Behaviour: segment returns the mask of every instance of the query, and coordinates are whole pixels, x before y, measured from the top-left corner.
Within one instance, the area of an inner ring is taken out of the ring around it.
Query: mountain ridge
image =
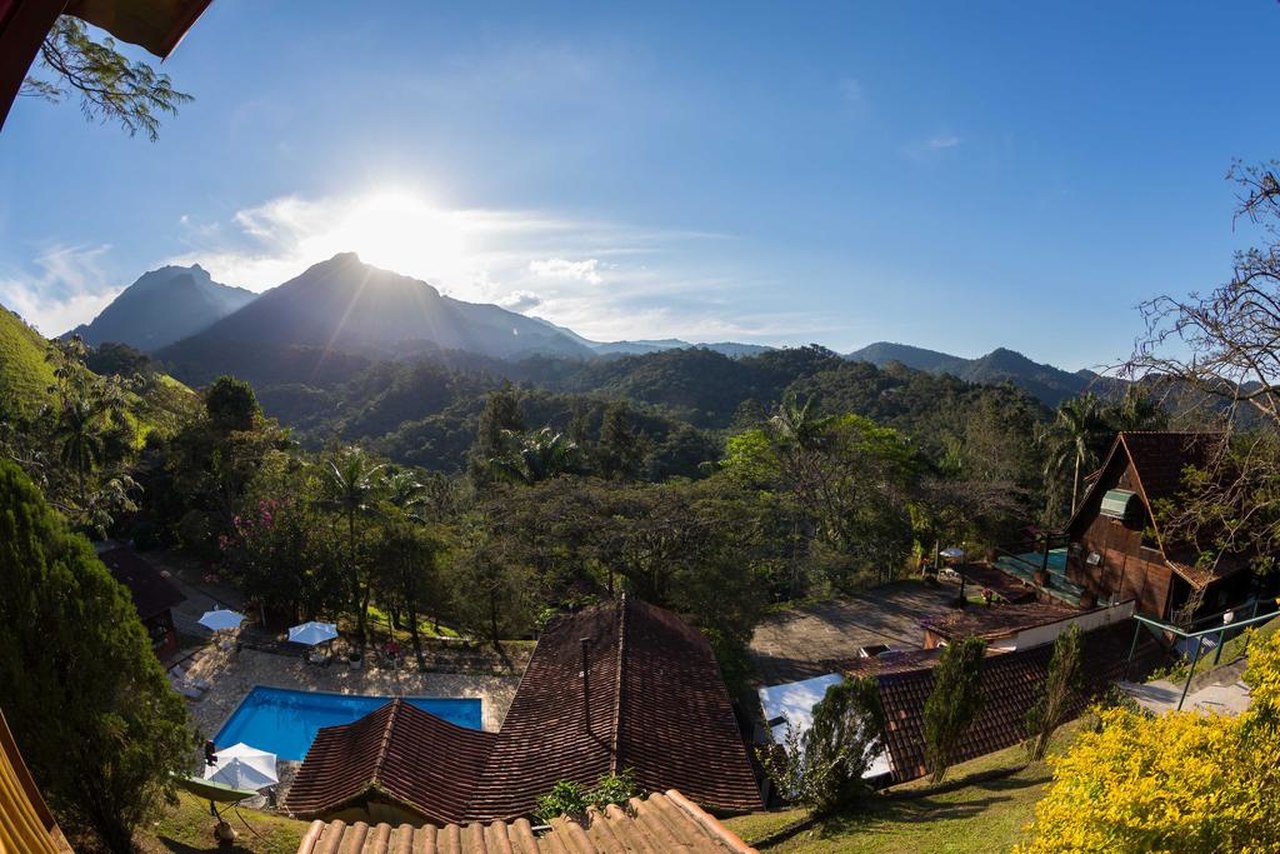
[[[88,324],[82,324],[63,334],[61,338],[79,335],[90,347],[109,342],[126,344],[144,352],[152,352],[198,332],[253,301],[258,295],[248,290],[216,282],[206,270],[196,264],[189,267],[170,265],[145,273],[122,292]]]
[[[936,374],[949,374],[972,383],[997,384],[1008,381],[1037,397],[1048,406],[1056,406],[1064,400],[1078,395],[1100,384],[1109,385],[1114,382],[1091,371],[1083,370],[1072,373],[1045,363],[1039,363],[1012,349],[999,347],[980,357],[969,359],[910,345],[887,342],[876,342],[845,355],[848,360],[869,362],[881,368],[892,362],[898,362],[910,368]]]

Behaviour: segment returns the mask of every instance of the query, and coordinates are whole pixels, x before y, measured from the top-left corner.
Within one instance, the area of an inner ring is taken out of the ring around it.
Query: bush
[[[625,807],[629,799],[641,795],[632,770],[628,769],[618,774],[608,774],[599,778],[595,786],[590,789],[575,781],[565,780],[557,782],[550,793],[539,798],[533,816],[541,822],[546,823],[565,814],[580,820],[584,818],[590,806],[602,811],[612,804]]]
[[[1077,851],[1139,852],[1174,851],[1189,854],[1216,852],[1267,852],[1280,850],[1280,769],[1275,762],[1280,750],[1280,639],[1279,635],[1253,649],[1245,677],[1252,689],[1252,706],[1238,717],[1174,711],[1153,718],[1117,707],[1100,712],[1100,730],[1083,732],[1068,753],[1052,759],[1055,781],[1037,807],[1033,842],[1018,849],[1023,854]]]
[[[758,754],[769,776],[785,797],[809,807],[817,814],[828,814],[852,803],[869,790],[863,779],[881,745],[884,728],[884,717],[875,678],[861,677],[831,685],[822,700],[814,708],[812,725],[802,736],[790,726],[781,757],[775,751],[761,750]]]

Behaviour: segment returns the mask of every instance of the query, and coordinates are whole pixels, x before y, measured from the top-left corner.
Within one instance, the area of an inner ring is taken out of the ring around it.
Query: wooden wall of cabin
[[[1113,597],[1116,601],[1135,600],[1138,612],[1163,618],[1168,617],[1171,609],[1170,593],[1174,574],[1165,562],[1160,552],[1143,544],[1143,532],[1126,526],[1123,521],[1099,515],[1092,522],[1079,541],[1082,545],[1078,554],[1071,554],[1068,563],[1068,577],[1102,597]],[[1097,564],[1089,565],[1088,558],[1094,552],[1101,557]]]

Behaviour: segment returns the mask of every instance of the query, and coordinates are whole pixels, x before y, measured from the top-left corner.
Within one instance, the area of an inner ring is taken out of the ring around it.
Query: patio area
[[[915,579],[893,583],[837,599],[803,605],[769,615],[757,626],[749,646],[760,685],[775,685],[803,680],[832,672],[838,663],[857,659],[860,647],[882,644],[896,650],[917,650],[923,648],[924,635],[922,620],[949,611],[948,604],[958,595],[959,585],[951,580],[932,586]]]
[[[212,645],[203,649],[187,662],[186,671],[190,679],[206,681],[209,687],[203,698],[189,704],[192,715],[206,737],[215,735],[248,693],[257,685],[300,690],[379,696],[410,696],[481,699],[483,728],[487,731],[498,731],[520,681],[518,676],[505,676],[423,672],[411,667],[383,668],[367,665],[355,671],[340,661],[323,667],[308,663],[302,654],[286,655],[246,648],[237,651]]]

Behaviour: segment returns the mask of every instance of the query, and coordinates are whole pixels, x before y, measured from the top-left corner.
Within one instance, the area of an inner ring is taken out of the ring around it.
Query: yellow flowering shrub
[[[1280,633],[1252,649],[1246,678],[1254,694],[1250,710],[1236,717],[1172,711],[1154,719],[1118,708],[1101,712],[1100,730],[1083,733],[1067,753],[1052,759],[1055,780],[1037,806],[1033,842],[1016,849],[1021,854],[1056,852],[1176,852],[1180,854],[1235,852],[1246,854],[1280,851],[1280,654]]]

